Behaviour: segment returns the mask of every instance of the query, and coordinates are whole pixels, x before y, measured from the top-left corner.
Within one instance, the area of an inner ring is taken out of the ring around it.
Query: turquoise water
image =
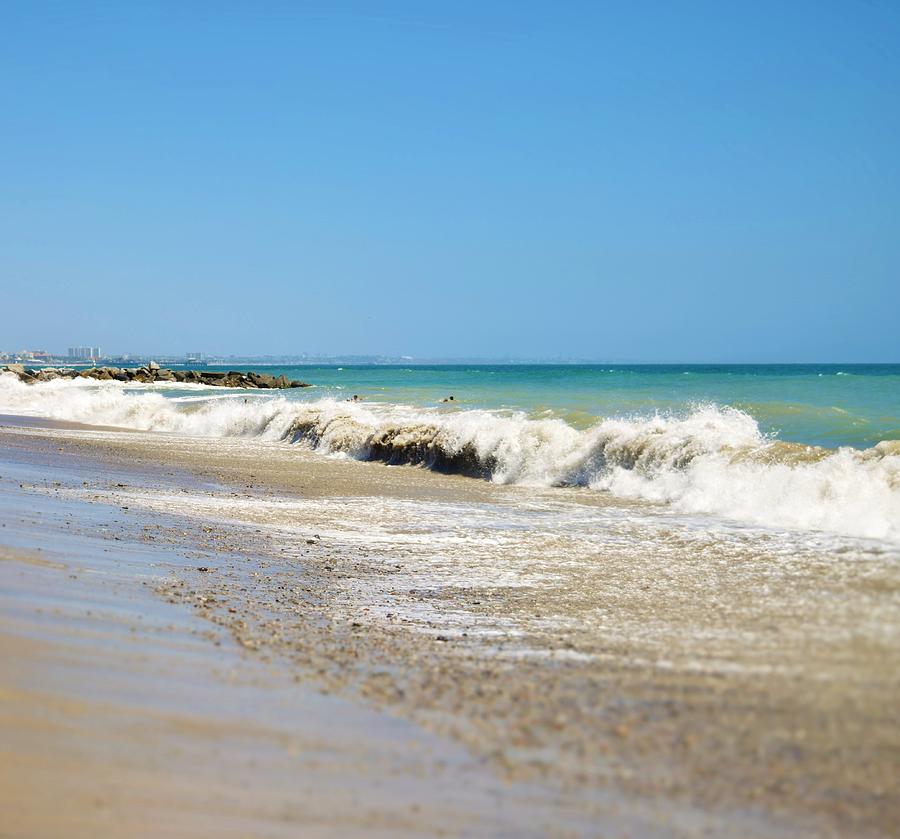
[[[315,388],[288,392],[293,399],[318,399],[328,395],[343,399],[355,394],[367,401],[433,406],[452,394],[454,400],[446,409],[478,408],[520,410],[534,418],[558,416],[577,428],[587,428],[600,418],[649,416],[655,413],[682,415],[697,406],[710,403],[738,408],[756,418],[762,431],[783,440],[827,447],[850,446],[864,449],[882,440],[900,440],[900,364],[870,365],[350,365],[267,367],[266,371],[314,383]],[[250,369],[223,365],[206,369]]]
[[[314,383],[312,388],[261,390],[153,383],[140,385],[77,379],[27,385],[11,374],[0,375],[0,413],[43,416],[60,420],[209,439],[223,438],[302,446],[319,454],[403,466],[411,465],[534,489],[577,488],[626,501],[666,505],[678,515],[718,516],[724,520],[768,528],[813,531],[900,544],[900,365],[760,366],[532,366],[526,365],[268,367],[271,372]],[[827,450],[805,451],[801,445],[819,445]]]

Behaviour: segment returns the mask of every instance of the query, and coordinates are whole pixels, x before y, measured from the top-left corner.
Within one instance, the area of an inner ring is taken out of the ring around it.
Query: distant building
[[[38,361],[50,359],[51,355],[45,351],[41,350],[22,350],[14,355],[18,360],[25,361]]]
[[[68,359],[89,360],[100,358],[101,352],[99,347],[83,346],[71,347],[68,350]]]
[[[204,359],[204,354],[200,352],[189,352],[185,354],[185,363],[189,364],[192,363],[201,363]]]

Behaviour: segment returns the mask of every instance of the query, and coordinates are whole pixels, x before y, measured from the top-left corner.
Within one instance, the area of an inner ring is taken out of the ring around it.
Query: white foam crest
[[[540,486],[579,485],[625,497],[663,503],[685,513],[712,513],[738,521],[771,527],[815,530],[900,543],[900,443],[885,443],[864,451],[841,449],[829,452],[768,440],[750,415],[734,409],[701,405],[688,415],[604,420],[581,432],[558,418],[530,419],[521,413],[425,408],[379,403],[354,403],[329,399],[310,401],[278,395],[215,394],[199,400],[187,395],[173,398],[111,382],[57,380],[25,386],[12,374],[0,375],[0,412],[37,415],[92,424],[211,437],[254,437],[303,443],[321,452],[395,463],[409,463],[489,478],[496,482]]]
[[[25,385],[12,374],[2,374],[0,378],[0,411],[5,413],[47,417],[53,419],[137,430],[171,432],[210,437],[243,436],[258,436],[279,439],[292,419],[284,410],[288,400],[279,397],[249,399],[232,393],[211,395],[198,399],[191,395],[168,398],[152,389],[110,381],[98,381],[86,379],[60,380]]]
[[[592,488],[610,491],[617,496],[669,503],[680,512],[713,513],[737,520],[766,526],[806,530],[823,530],[844,535],[884,540],[900,544],[900,454],[869,456],[851,449],[840,449],[814,462],[792,463],[736,461],[725,451],[710,452],[696,458],[682,469],[662,468],[647,471],[614,467],[596,476],[589,484]]]

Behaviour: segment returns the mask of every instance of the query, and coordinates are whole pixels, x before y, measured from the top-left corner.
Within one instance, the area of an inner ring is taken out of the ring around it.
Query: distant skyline
[[[33,0],[0,5],[4,46],[0,58],[0,348],[55,350],[90,343],[111,352],[230,355],[359,355],[425,358],[574,358],[616,362],[899,362],[900,344],[900,4],[882,2],[712,3],[461,3],[443,7],[412,3],[52,3]]]
[[[622,357],[602,357],[519,355],[495,356],[422,356],[357,353],[326,353],[310,352],[277,354],[260,352],[238,353],[208,353],[168,351],[108,351],[103,348],[95,363],[102,364],[115,359],[137,362],[153,360],[175,364],[225,364],[229,363],[302,364],[456,364],[504,364],[647,366],[671,365],[705,366],[725,366],[786,365],[827,366],[856,365],[897,367],[900,362],[888,360],[872,361],[852,361],[833,359],[814,361],[799,361],[789,360],[754,362],[709,361],[686,359],[651,360]],[[50,358],[82,364],[92,360],[87,356],[70,358],[66,350],[56,351],[51,349],[46,351]],[[0,365],[8,363],[2,359],[9,353],[19,354],[25,350],[41,351],[46,348],[36,346],[11,350],[0,347]],[[37,357],[33,365],[49,363]]]

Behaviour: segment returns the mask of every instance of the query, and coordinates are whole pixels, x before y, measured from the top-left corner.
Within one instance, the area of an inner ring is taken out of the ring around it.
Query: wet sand
[[[659,555],[638,557],[610,542],[600,562],[560,562],[574,549],[565,532],[527,528],[506,543],[478,527],[479,516],[521,509],[522,491],[413,469],[331,461],[282,445],[31,427],[2,429],[3,473],[33,476],[7,489],[19,504],[80,505],[70,521],[84,522],[88,508],[104,522],[91,533],[116,560],[137,549],[161,570],[140,581],[141,602],[192,626],[154,635],[158,674],[178,682],[177,640],[189,638],[193,656],[208,660],[207,690],[183,683],[184,706],[197,694],[214,696],[216,713],[247,685],[221,684],[222,658],[265,671],[272,685],[254,684],[249,717],[227,719],[235,736],[210,735],[207,748],[232,759],[195,773],[201,801],[216,800],[209,773],[238,786],[242,732],[288,683],[291,696],[328,694],[313,729],[334,732],[347,707],[406,728],[400,737],[388,725],[373,751],[396,756],[389,777],[417,783],[415,816],[397,804],[405,799],[365,786],[371,751],[350,752],[330,785],[301,765],[286,769],[311,783],[321,831],[354,832],[339,801],[315,790],[357,791],[385,831],[458,834],[659,835],[889,835],[897,821],[900,739],[893,715],[900,671],[896,557],[841,564],[821,545],[777,563],[751,540],[736,539],[724,563],[718,547],[679,530],[663,538]],[[471,516],[473,540],[454,532],[432,556],[412,537],[425,519],[435,528],[448,505]],[[410,759],[416,738],[426,738],[435,765],[465,767],[449,777],[425,777]],[[245,775],[267,792],[242,798],[276,824],[264,759]],[[57,680],[43,700],[50,704],[91,678],[85,660],[71,666],[79,678]],[[60,570],[17,560],[0,564],[26,576],[57,573],[60,591],[77,584]],[[20,754],[62,766],[36,734],[19,743]],[[155,754],[155,784],[177,770],[180,748]],[[61,670],[54,653],[20,652],[45,678]],[[4,637],[30,597],[27,593],[2,607]],[[146,709],[120,696],[121,712],[145,725]],[[138,588],[127,564],[111,600]],[[120,812],[140,812],[130,784],[123,784]],[[17,552],[36,547],[0,531],[0,543]],[[281,721],[292,728],[309,713],[300,702]],[[204,817],[240,823],[241,813],[221,813],[207,804]],[[135,680],[147,680],[149,654],[131,664]],[[16,668],[7,691],[35,690]],[[15,800],[25,801],[41,774],[18,785]],[[47,550],[60,544],[59,528],[47,528]],[[44,633],[58,620],[29,615]],[[588,508],[598,502],[573,494],[567,501]],[[550,515],[552,497],[527,516]],[[15,651],[27,632],[17,632],[4,649]],[[61,620],[59,634],[69,639],[72,621]],[[642,511],[622,505],[624,523]],[[493,787],[497,794],[488,801],[474,793]],[[447,804],[448,791],[465,799]]]
[[[44,453],[34,459],[20,450],[0,462],[0,772],[0,837],[198,836],[503,835],[511,832],[536,835],[541,814],[529,805],[528,789],[511,790],[458,746],[401,719],[331,695],[296,678],[296,673],[244,651],[229,635],[188,610],[166,602],[155,593],[179,575],[193,573],[196,562],[179,539],[157,546],[128,535],[151,520],[134,514],[126,526],[123,510],[59,498],[60,487],[106,482],[103,465]],[[49,493],[32,492],[35,486],[53,487]],[[154,527],[168,521],[154,515]]]

